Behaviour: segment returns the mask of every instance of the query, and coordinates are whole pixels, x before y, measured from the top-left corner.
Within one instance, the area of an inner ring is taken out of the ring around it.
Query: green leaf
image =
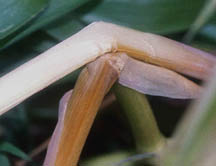
[[[8,159],[5,155],[1,154],[0,155],[0,165],[3,166],[10,166],[10,163]]]
[[[90,0],[51,0],[49,8],[41,15],[36,23],[31,26],[31,28],[35,28],[40,27],[49,23],[57,18],[58,18],[71,11],[80,6]]]
[[[153,29],[157,28],[156,32],[161,33],[176,31],[180,28],[178,25],[169,24],[165,25],[167,23],[164,22],[164,28],[159,29],[157,20],[166,20],[169,13],[169,9],[164,10],[162,7],[168,5],[174,4],[173,1],[164,0],[163,2],[159,1],[148,1],[146,0],[141,2],[139,1],[129,2],[131,1],[109,1],[105,0],[102,2],[92,1],[85,6],[76,11],[77,15],[73,13],[70,13],[66,16],[52,24],[44,28],[47,33],[59,40],[63,40],[69,37],[81,29],[86,25],[93,21],[103,20],[106,21],[110,21],[118,24],[122,24],[130,27],[148,31],[152,32],[156,31]],[[179,8],[179,13],[182,9],[182,12],[187,11],[188,14],[190,9],[198,9],[201,7],[196,3],[192,4],[191,3],[191,7],[185,8]],[[142,26],[142,21],[144,20],[147,21],[147,19],[152,21],[148,24]],[[135,13],[135,16],[125,15],[125,12],[130,13]],[[149,16],[149,18],[143,19],[143,13],[145,17]],[[143,10],[149,7],[152,9],[150,10]],[[185,26],[184,21],[186,20],[182,20],[182,25]],[[119,13],[115,6],[118,5]],[[110,11],[110,13],[106,13],[106,9]],[[160,17],[156,15],[158,11],[160,16]],[[131,4],[134,8],[130,9]],[[173,16],[171,21],[175,20]],[[177,0],[178,4],[181,1]],[[191,23],[194,21],[191,19]],[[178,20],[177,23],[181,23]],[[174,28],[169,30],[168,28]],[[155,10],[156,12],[150,11]],[[186,2],[182,1],[184,2],[186,6]],[[189,27],[189,24],[186,26]],[[161,6],[159,5],[164,4]],[[185,18],[188,19],[188,17]]]
[[[25,160],[30,160],[30,159],[27,154],[26,154],[19,149],[13,145],[7,142],[2,142],[0,145],[0,151],[2,152],[6,152],[12,154]]]
[[[41,53],[52,47],[58,43],[55,40],[45,33],[40,31],[39,31],[35,33],[34,33],[28,37],[18,43],[12,47],[9,48],[4,50],[5,51],[1,51],[0,70],[0,76],[1,76],[12,70]]]
[[[0,40],[6,37],[21,27],[34,18],[42,11],[47,7],[48,3],[49,0],[0,0],[0,12],[1,10],[0,17],[1,22],[0,27]]]
[[[70,13],[64,17],[45,27],[44,29],[48,34],[57,39],[61,41],[62,41],[76,33],[80,30],[86,26],[86,24],[81,21],[82,20],[76,19],[78,18],[74,16],[74,13]]]
[[[184,0],[108,0],[98,1],[96,0],[86,5],[79,13],[83,14],[82,20],[89,23],[93,21],[101,20],[114,23],[123,25],[140,30],[150,32],[164,34],[181,31],[187,29],[194,20],[202,6],[203,6],[204,0],[196,0],[196,2],[192,1]],[[93,2],[98,5],[94,8]],[[92,6],[92,10],[89,11],[89,6]]]
[[[206,4],[203,8],[198,16],[194,22],[191,26],[188,32],[185,36],[183,40],[187,43],[191,42],[194,37],[198,32],[201,28],[202,27],[206,24],[215,13],[216,5],[216,0],[208,0]]]
[[[32,25],[31,25],[26,29],[21,32],[13,34],[14,35],[10,36],[3,41],[0,41],[0,49],[4,48],[15,42],[20,39],[35,31],[45,25],[46,25],[56,19],[73,10],[78,7],[84,3],[88,1],[89,0],[51,0],[50,3],[49,7],[35,20],[34,21]]]
[[[204,37],[209,39],[214,42],[216,42],[216,24],[209,24],[205,26],[200,30],[199,34]]]

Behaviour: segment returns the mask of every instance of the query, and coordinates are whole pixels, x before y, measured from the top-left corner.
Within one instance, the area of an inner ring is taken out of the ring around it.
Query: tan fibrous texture
[[[58,123],[54,134],[52,140],[50,148],[52,149],[47,153],[46,160],[44,164],[46,166],[63,166],[76,166],[83,146],[97,112],[102,101],[105,95],[113,84],[117,79],[120,73],[124,66],[124,62],[126,57],[125,55],[115,55],[109,54],[102,57],[91,63],[84,68],[79,77],[72,94],[67,104],[67,108],[63,108],[66,110],[59,110],[64,112],[59,121],[64,123]]]

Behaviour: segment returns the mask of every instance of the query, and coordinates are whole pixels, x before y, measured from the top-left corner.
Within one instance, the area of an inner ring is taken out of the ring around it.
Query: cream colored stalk
[[[78,33],[35,58],[2,77],[0,80],[0,114],[2,114],[15,106],[27,98],[80,67],[96,59],[97,57],[106,53],[117,52],[124,52],[137,59],[150,63],[165,67],[169,69],[201,79],[206,79],[211,73],[212,68],[216,62],[215,58],[208,54],[193,48],[184,45],[160,36],[141,32],[108,23],[100,22],[96,22],[83,29]]]

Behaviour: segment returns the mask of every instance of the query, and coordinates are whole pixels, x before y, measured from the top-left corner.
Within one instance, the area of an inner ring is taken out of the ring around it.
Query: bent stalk
[[[126,28],[108,23],[98,22],[99,23],[94,23],[85,28],[78,33],[52,48],[30,61],[21,66],[4,76],[0,78],[0,114],[2,114],[20,103],[27,98],[82,66],[94,60],[98,57],[107,53],[124,52],[133,57],[140,60],[157,65],[185,74],[201,79],[205,79],[208,78],[212,71],[213,66],[216,64],[216,59],[207,53],[201,51],[157,35],[150,34],[137,31]]]

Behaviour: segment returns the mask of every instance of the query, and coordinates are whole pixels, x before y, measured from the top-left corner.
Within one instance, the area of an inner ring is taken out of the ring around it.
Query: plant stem
[[[186,114],[179,125],[175,133],[172,143],[165,154],[161,157],[161,161],[162,165],[167,166],[189,166],[193,165],[200,166],[210,166],[215,165],[216,161],[215,155],[216,151],[216,145],[215,141],[216,135],[216,127],[215,129],[216,121],[216,101],[216,72],[212,80],[208,85],[202,98],[194,104],[190,110]]]
[[[165,143],[165,139],[159,130],[155,119],[150,106],[145,96],[145,95],[131,89],[125,87],[118,84],[117,83],[114,87],[114,89],[115,93],[118,100],[122,106],[130,124],[133,134],[135,140],[136,146],[137,151],[141,153],[148,152],[154,152],[159,150]]]
[[[95,60],[98,57],[107,53],[123,52],[139,60],[160,66],[197,78],[206,80],[211,74],[216,62],[216,58],[209,54],[201,51],[153,34],[145,33],[118,26],[110,23],[97,22],[90,25],[68,39],[62,42],[12,71],[0,78],[0,115],[17,105],[32,95],[48,86],[84,65]]]
[[[73,92],[68,103],[66,113],[65,111],[64,125],[60,139],[58,151],[55,162],[55,166],[76,166],[82,149],[99,107],[105,95],[110,88],[116,80],[118,78],[120,70],[119,63],[120,56],[114,56],[110,54],[105,55],[94,62],[90,64],[84,69],[80,75],[76,84]]]
[[[99,155],[92,158],[86,160],[82,162],[82,160],[80,165],[85,166],[119,166],[119,164],[118,163],[125,160],[126,159],[133,154],[129,153],[131,152],[124,151],[120,151],[118,152],[114,152],[106,154]],[[128,165],[128,163],[124,165],[132,166],[132,163],[131,163]]]
[[[195,36],[199,31],[210,19],[210,18],[214,16],[216,7],[216,1],[214,0],[207,0],[206,3],[203,8],[200,12],[198,16],[194,22],[191,26],[189,30],[186,34],[183,39],[184,42],[189,43],[192,41]]]

